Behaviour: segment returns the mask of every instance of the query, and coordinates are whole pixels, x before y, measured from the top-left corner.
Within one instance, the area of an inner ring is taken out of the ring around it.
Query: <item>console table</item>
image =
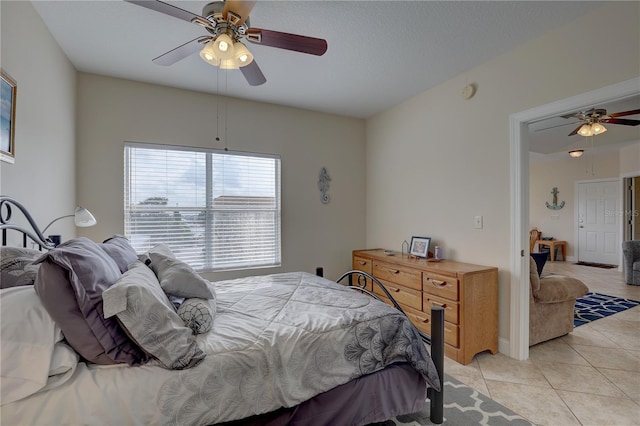
[[[553,262],[555,261],[555,250],[556,246],[560,246],[561,248],[562,260],[565,261],[566,259],[566,247],[567,241],[551,240],[537,240],[536,242],[540,248],[540,246],[548,246],[550,250],[550,261]]]
[[[462,364],[469,364],[477,353],[488,350],[494,355],[498,350],[498,268],[445,260],[437,261],[409,257],[398,253],[391,255],[385,254],[383,249],[353,251],[352,258],[353,269],[361,270],[370,274],[381,281],[399,304],[416,327],[426,334],[430,334],[430,310],[432,306],[442,306],[445,310],[445,355]],[[367,281],[366,286],[384,301],[388,301],[383,292]]]

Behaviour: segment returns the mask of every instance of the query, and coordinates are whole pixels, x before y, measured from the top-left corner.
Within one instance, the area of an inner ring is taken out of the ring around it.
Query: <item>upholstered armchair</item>
[[[551,275],[540,278],[536,266],[534,259],[530,256],[530,302],[529,325],[529,346],[564,335],[572,331],[574,327],[574,311],[576,299],[585,295],[589,289],[582,281],[571,277],[560,275]]]
[[[625,280],[627,284],[634,285],[640,285],[640,240],[631,240],[622,242],[624,266]]]

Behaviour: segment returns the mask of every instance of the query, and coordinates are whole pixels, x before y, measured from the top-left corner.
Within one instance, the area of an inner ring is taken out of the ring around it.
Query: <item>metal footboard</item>
[[[13,230],[22,234],[22,245],[26,248],[28,244],[28,238],[39,246],[39,249],[51,249],[55,247],[54,243],[43,235],[32,216],[23,205],[13,198],[6,196],[0,196],[0,228],[2,236],[2,246],[7,246],[7,230]],[[31,229],[21,227],[11,223],[12,215],[13,211],[12,206],[17,209],[23,214]]]
[[[430,421],[436,424],[443,423],[444,368],[444,309],[441,307],[431,307],[431,337],[417,329],[423,341],[431,346],[431,356],[439,376],[441,392],[436,391],[432,388],[427,389],[427,394],[430,401]],[[341,283],[348,277],[348,287],[377,299],[382,300],[379,296],[365,288],[368,279],[373,285],[377,286],[391,302],[395,308],[401,312],[406,316],[405,312],[382,283],[376,278],[365,272],[357,270],[351,270],[341,275],[335,282]]]

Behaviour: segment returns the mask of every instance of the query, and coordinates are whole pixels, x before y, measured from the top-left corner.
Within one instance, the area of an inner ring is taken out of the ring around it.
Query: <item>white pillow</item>
[[[42,389],[47,383],[55,345],[63,339],[62,332],[41,303],[33,286],[22,286],[0,290],[0,334],[1,338],[0,365],[0,392],[2,405],[24,398]]]

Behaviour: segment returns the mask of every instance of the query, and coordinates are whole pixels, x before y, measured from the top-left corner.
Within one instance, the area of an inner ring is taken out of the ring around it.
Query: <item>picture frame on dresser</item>
[[[409,254],[417,257],[426,258],[428,257],[428,252],[430,244],[431,238],[429,237],[419,237],[413,236],[411,240],[410,248],[409,250]]]
[[[15,153],[15,119],[16,101],[17,83],[2,69],[0,69],[0,85],[1,95],[0,118],[0,160],[10,163],[14,163]]]

